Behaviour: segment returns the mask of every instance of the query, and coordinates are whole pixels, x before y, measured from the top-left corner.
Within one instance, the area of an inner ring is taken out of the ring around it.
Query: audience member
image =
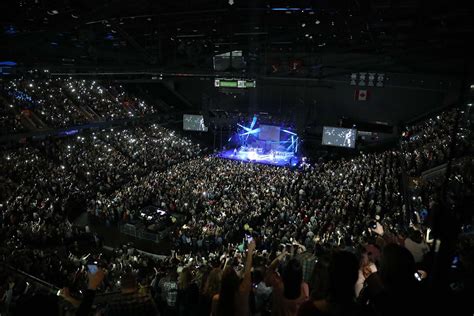
[[[359,264],[355,255],[349,252],[341,251],[336,251],[331,257],[328,269],[328,285],[326,297],[321,299],[311,300],[302,305],[298,312],[298,316],[315,315],[372,315],[369,311],[355,302],[355,285],[358,276]]]
[[[212,311],[211,315],[215,316],[234,315],[241,315],[243,316],[250,315],[250,310],[249,299],[251,288],[251,275],[253,255],[256,246],[255,241],[252,240],[248,245],[246,257],[246,261],[243,273],[243,278],[241,280],[233,267],[228,266],[223,270],[220,292],[213,297],[212,306]]]
[[[290,259],[284,266],[280,275],[275,271],[282,258],[287,254],[285,249],[271,264],[268,269],[266,277],[266,284],[272,287],[272,315],[286,315],[284,316],[296,315],[299,306],[309,298],[309,287],[303,280],[302,268],[300,263],[295,259]]]

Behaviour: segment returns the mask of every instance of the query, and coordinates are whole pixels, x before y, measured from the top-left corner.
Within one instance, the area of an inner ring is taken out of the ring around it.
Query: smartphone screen
[[[423,280],[421,279],[421,275],[417,272],[414,273],[416,279],[419,281]]]
[[[453,259],[451,266],[453,268],[457,268],[459,261],[459,257],[457,256],[456,255]]]
[[[93,274],[95,274],[97,271],[98,270],[97,265],[90,264],[92,265],[87,265],[88,271]]]

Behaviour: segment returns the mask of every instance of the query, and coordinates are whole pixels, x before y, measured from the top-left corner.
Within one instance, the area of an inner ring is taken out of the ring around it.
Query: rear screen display
[[[351,148],[355,147],[356,138],[357,134],[357,130],[353,129],[344,128],[330,127],[324,126],[323,131],[322,144],[325,145],[342,147]]]

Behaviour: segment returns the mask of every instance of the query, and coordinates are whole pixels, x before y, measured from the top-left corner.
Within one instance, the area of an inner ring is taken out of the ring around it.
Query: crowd
[[[404,157],[404,167],[411,176],[418,176],[424,171],[448,161],[450,148],[454,136],[455,142],[453,156],[459,156],[465,151],[469,144],[469,130],[464,110],[455,108],[443,112],[426,120],[411,126],[407,126],[402,136],[401,146]],[[453,131],[456,126],[456,120],[458,120],[455,135]]]
[[[208,250],[228,242],[238,242],[247,230],[264,241],[261,247],[271,247],[271,243],[295,241],[310,247],[316,242],[338,243],[342,241],[355,242],[366,233],[370,219],[380,216],[395,229],[403,225],[403,213],[398,179],[399,163],[396,151],[379,154],[364,154],[355,159],[332,162],[313,167],[305,172],[262,165],[241,163],[210,157],[183,162],[162,172],[151,173],[142,179],[135,179],[127,188],[121,188],[105,199],[96,201],[103,205],[115,201],[127,209],[138,210],[145,205],[154,204],[169,212],[179,210],[193,216],[177,231],[177,245],[187,250],[198,251]]]
[[[468,109],[455,108],[444,111],[419,123],[407,127],[402,136],[401,149],[404,165],[404,169],[409,177],[410,181],[408,188],[410,199],[409,203],[416,215],[414,220],[433,226],[433,216],[429,211],[438,201],[443,200],[442,207],[452,210],[456,207],[459,218],[463,218],[462,222],[469,222],[469,204],[468,197],[472,195],[473,184],[472,171],[473,164],[472,157],[472,134],[469,127],[470,121]],[[431,174],[422,174],[432,168],[445,166],[439,170]],[[449,176],[446,180],[445,172],[449,172]],[[447,171],[447,162],[450,162],[450,167]]]
[[[375,153],[361,153],[355,157],[315,163],[299,170],[225,160],[212,156],[202,156],[201,148],[173,132],[156,125],[125,129],[107,130],[60,139],[52,139],[2,151],[0,171],[1,249],[2,262],[36,276],[61,288],[60,295],[77,308],[77,315],[86,315],[103,293],[116,293],[104,303],[96,303],[94,309],[106,315],[136,314],[195,315],[397,315],[422,308],[415,304],[429,294],[422,289],[431,271],[433,250],[429,218],[439,200],[429,185],[419,187],[415,197],[416,213],[412,215],[402,193],[401,173],[405,169],[418,175],[427,165],[411,161],[411,156],[434,157],[437,146],[447,146],[454,112],[447,112],[428,122],[442,125],[446,133],[416,137],[430,131],[431,125],[425,122],[410,129],[412,135],[402,141],[402,148]],[[112,251],[103,249],[100,236],[71,225],[72,210],[87,211],[89,217],[107,223],[130,223],[138,218],[140,210],[151,204],[165,211],[181,213],[186,220],[172,227],[173,253],[162,259],[140,253],[130,245]],[[455,190],[450,198],[454,201],[472,196],[472,159],[466,159],[455,165],[449,181]],[[24,307],[20,303],[26,283],[7,276],[0,279],[0,295],[5,309],[14,312]],[[459,251],[457,270],[472,265],[472,251],[467,247]],[[84,92],[82,82],[77,82],[68,87]],[[467,281],[459,291],[463,294],[473,286]],[[108,108],[105,104],[96,107],[106,113]],[[464,145],[469,145],[469,136],[466,131]],[[473,273],[468,268],[462,273]],[[120,92],[111,92],[121,98]]]
[[[0,93],[19,112],[27,110],[37,116],[49,127],[64,127],[80,125],[84,123],[138,117],[157,113],[157,108],[148,105],[143,101],[126,93],[121,85],[110,85],[90,80],[81,80],[70,78],[38,79],[13,79],[4,83]],[[10,124],[16,121],[9,119]]]
[[[19,260],[23,264],[41,262],[34,259],[36,255],[34,249],[48,249],[71,245],[76,241],[81,240],[68,220],[75,209],[80,209],[81,203],[91,196],[105,194],[130,181],[134,176],[147,173],[149,167],[144,159],[136,159],[123,153],[119,143],[107,142],[110,138],[120,135],[120,131],[106,131],[63,139],[48,140],[18,148],[3,150],[1,156],[0,206],[1,212],[0,222],[3,247],[8,252],[19,252],[14,258],[23,258],[20,252],[24,251],[32,260]],[[154,125],[139,128],[141,135],[163,135],[162,139],[151,139],[156,147],[169,146],[171,151],[188,153],[189,157],[199,154],[199,147],[191,145],[187,139],[182,138],[159,126]],[[169,161],[173,154],[162,154],[158,149],[153,152],[153,161]],[[141,137],[135,144],[135,149],[143,149],[139,152],[144,152],[148,141]],[[157,162],[156,169],[166,166]],[[174,156],[176,162],[186,157],[180,157]],[[32,270],[24,267],[27,272]],[[94,237],[88,239],[94,241]]]
[[[0,99],[0,135],[15,133],[19,133],[25,131],[21,123],[20,114],[13,111],[13,106],[6,103],[4,100]]]

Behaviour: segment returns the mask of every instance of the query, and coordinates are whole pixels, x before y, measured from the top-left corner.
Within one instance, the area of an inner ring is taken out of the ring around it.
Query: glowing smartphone
[[[98,270],[98,269],[97,265],[90,264],[92,265],[87,265],[88,271],[93,274],[95,274]]]

